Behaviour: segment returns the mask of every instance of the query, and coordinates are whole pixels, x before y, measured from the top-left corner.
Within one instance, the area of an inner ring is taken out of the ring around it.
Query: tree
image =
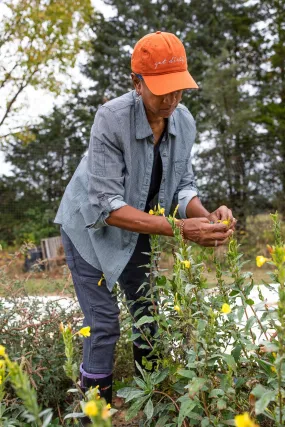
[[[10,137],[9,144],[6,148],[6,159],[12,163],[13,167],[12,171],[13,177],[0,180],[1,199],[0,216],[6,219],[0,224],[1,239],[8,238],[10,243],[15,240],[20,244],[23,240],[32,239],[38,244],[41,238],[57,235],[58,231],[53,222],[58,206],[64,190],[87,148],[90,130],[93,119],[88,110],[79,105],[79,97],[59,109],[55,108],[51,115],[42,117],[40,123],[29,130],[30,134],[28,140],[17,134]]]
[[[285,28],[284,24],[285,20],[285,5],[284,1],[278,0],[265,0],[259,4],[260,26],[259,32],[260,40],[259,47],[261,59],[261,64],[258,70],[258,77],[255,83],[255,87],[257,91],[259,104],[259,114],[256,121],[261,129],[261,139],[263,148],[265,155],[271,160],[266,164],[267,180],[270,184],[268,195],[272,194],[272,186],[278,184],[278,189],[275,193],[275,207],[285,215],[285,136]]]
[[[0,128],[16,110],[16,102],[27,87],[41,88],[59,94],[63,84],[62,75],[68,72],[69,67],[74,66],[77,54],[86,43],[88,39],[87,32],[87,24],[93,14],[90,0],[16,0],[4,0],[5,16],[0,25],[0,98],[5,102],[1,105],[0,116]]]
[[[200,87],[200,91],[187,91],[183,97],[183,102],[190,110],[196,119],[198,132],[197,143],[203,142],[202,154],[198,158],[195,165],[200,184],[202,196],[207,205],[214,208],[218,203],[226,203],[230,205],[244,227],[246,212],[255,210],[256,206],[253,201],[262,189],[259,183],[262,151],[259,145],[260,139],[255,127],[257,112],[256,98],[249,96],[249,86],[256,77],[257,68],[260,62],[260,53],[257,47],[257,30],[255,26],[259,18],[259,5],[237,0],[230,2],[226,0],[192,0],[188,3],[183,0],[142,0],[139,10],[137,0],[105,0],[106,4],[112,5],[117,11],[116,15],[107,21],[101,17],[93,26],[93,30],[97,37],[92,40],[92,53],[83,72],[96,83],[90,103],[95,106],[110,98],[120,95],[131,88],[130,71],[130,56],[131,50],[137,40],[147,33],[158,30],[174,32],[183,42],[187,51],[189,69]]]

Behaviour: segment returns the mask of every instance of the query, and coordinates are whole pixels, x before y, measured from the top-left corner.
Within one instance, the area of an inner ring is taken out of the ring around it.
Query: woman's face
[[[183,90],[173,92],[163,95],[155,95],[149,90],[144,81],[139,79],[136,75],[132,73],[132,78],[136,91],[142,98],[147,114],[154,118],[168,118],[173,112],[182,98]]]

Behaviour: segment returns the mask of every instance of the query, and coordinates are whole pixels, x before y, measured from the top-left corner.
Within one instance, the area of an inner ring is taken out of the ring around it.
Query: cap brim
[[[189,89],[198,89],[198,86],[188,71],[181,72],[156,75],[151,76],[147,75],[143,75],[143,78],[149,90],[155,95],[164,95],[178,90]]]

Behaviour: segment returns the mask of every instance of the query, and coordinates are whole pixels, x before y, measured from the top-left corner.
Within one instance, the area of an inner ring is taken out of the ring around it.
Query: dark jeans
[[[83,353],[83,362],[84,370],[90,373],[99,374],[108,374],[112,372],[113,368],[113,361],[115,346],[120,335],[119,314],[120,313],[116,296],[106,288],[105,280],[102,281],[102,285],[98,287],[98,283],[102,276],[102,272],[92,266],[83,259],[74,246],[72,242],[65,232],[61,229],[62,238],[67,264],[71,272],[75,289],[79,303],[84,315],[83,326],[90,326],[91,330],[91,337],[84,338]],[[141,252],[150,252],[149,235],[140,234],[138,240],[135,250],[129,262],[123,271],[118,281],[120,286],[124,293],[129,306],[130,311],[136,321],[141,317],[145,315],[150,315],[150,310],[151,302],[143,299],[139,302],[139,298],[145,296],[149,289],[149,279],[146,273],[150,273],[148,267],[138,267],[149,263],[149,256]],[[153,337],[157,326],[153,323],[146,326]],[[135,345],[147,344],[141,338],[137,338]],[[144,287],[138,291],[143,283],[147,283]],[[138,332],[134,327],[132,332]],[[137,311],[140,313],[134,316]]]

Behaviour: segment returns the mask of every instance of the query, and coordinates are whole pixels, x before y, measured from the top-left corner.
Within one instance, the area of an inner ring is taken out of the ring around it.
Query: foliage
[[[219,261],[213,254],[213,259],[216,267],[217,287],[209,290],[203,274],[205,270],[203,258],[193,254],[191,247],[182,240],[174,217],[168,217],[173,228],[176,245],[174,252],[175,257],[172,277],[168,278],[162,275],[157,268],[157,259],[159,255],[156,235],[152,247],[152,265],[153,284],[148,299],[155,292],[161,311],[153,310],[145,321],[150,322],[157,322],[158,329],[152,343],[152,361],[155,357],[157,369],[145,360],[145,369],[140,368],[141,378],[136,378],[133,386],[119,390],[118,395],[133,403],[128,410],[127,418],[131,419],[142,409],[145,415],[142,426],[199,426],[256,425],[247,413],[256,418],[259,426],[283,426],[285,413],[284,402],[285,369],[283,365],[284,341],[284,311],[285,249],[281,238],[279,222],[277,216],[273,216],[275,231],[275,244],[270,262],[276,266],[273,283],[279,283],[279,305],[267,304],[262,294],[262,288],[255,284],[251,273],[242,271],[244,262],[235,238],[230,241],[227,256],[227,271],[223,272]],[[251,299],[254,289],[258,290],[258,302]],[[224,273],[231,278],[231,283],[226,285],[224,279]],[[271,284],[265,286],[272,290]],[[144,320],[140,318],[140,326]]]
[[[278,283],[278,302],[267,303],[262,293],[263,288],[274,291],[273,285],[256,286],[251,273],[242,271],[245,262],[235,239],[230,240],[226,257],[227,271],[223,271],[221,264],[213,249],[207,250],[207,257],[212,258],[216,271],[216,287],[209,289],[205,277],[205,251],[193,250],[182,238],[174,214],[168,219],[174,231],[174,263],[172,275],[168,278],[159,270],[160,248],[160,236],[152,236],[152,246],[150,268],[151,287],[147,297],[152,303],[149,315],[139,319],[136,325],[152,349],[151,359],[144,358],[142,366],[137,365],[140,374],[131,385],[119,390],[118,394],[131,404],[127,413],[127,419],[131,419],[143,410],[142,426],[183,426],[220,427],[229,425],[257,427],[282,427],[285,418],[284,397],[285,373],[284,362],[285,340],[285,248],[278,214],[272,215],[275,244],[268,246],[269,257],[257,256],[258,267],[268,262],[276,269],[272,272],[271,283]],[[0,320],[0,349],[0,412],[3,425],[17,425],[23,427],[29,424],[59,426],[64,415],[67,426],[77,417],[90,416],[94,427],[109,426],[111,413],[104,400],[98,399],[98,389],[91,389],[84,397],[77,383],[79,354],[82,350],[77,336],[90,336],[90,327],[78,328],[81,314],[70,299],[66,308],[61,305],[59,298],[45,304],[38,298],[25,298],[24,283],[20,281],[12,282],[7,275],[9,265],[1,268],[1,288],[6,290],[6,297],[1,302],[3,315]],[[158,327],[154,338],[147,337],[142,327],[146,323],[156,322]],[[164,211],[159,207],[152,214],[163,215]],[[66,391],[73,382],[74,388],[66,395]],[[125,318],[124,325],[131,324],[131,319]],[[231,279],[231,283],[225,282],[225,275]],[[252,296],[254,292],[258,294],[258,298]],[[29,249],[25,246],[20,251]]]
[[[17,136],[9,137],[9,144],[6,148],[6,158],[13,166],[13,176],[0,178],[0,185],[2,200],[0,211],[0,230],[2,238],[7,242],[11,244],[15,243],[19,245],[28,240],[38,244],[42,238],[51,237],[59,233],[53,222],[63,191],[75,170],[88,146],[89,127],[91,127],[92,118],[85,107],[76,105],[75,101],[69,101],[61,110],[55,109],[50,116],[42,118],[42,123],[29,129],[34,136],[32,141],[24,142]]]
[[[11,279],[7,273],[18,257],[20,252],[15,253],[10,262],[0,268],[0,278],[1,294],[0,305],[1,309],[0,326],[0,343],[6,347],[11,359],[15,361],[20,361],[23,368],[28,374],[30,381],[38,394],[38,402],[40,406],[50,407],[57,413],[59,406],[63,410],[69,406],[70,402],[66,395],[66,391],[70,383],[62,368],[64,355],[64,348],[58,328],[60,321],[69,322],[76,327],[82,316],[76,301],[72,296],[72,289],[65,276],[65,288],[70,290],[70,298],[59,296],[50,300],[44,297],[28,297],[24,286],[27,279]],[[9,388],[2,406],[17,402],[14,392]],[[79,340],[74,355],[74,360],[79,360],[82,347]],[[21,252],[25,253],[31,246],[28,245],[22,245]]]
[[[63,84],[59,77],[60,73],[65,74],[75,63],[76,55],[86,43],[87,33],[83,36],[86,25],[92,14],[92,10],[90,0],[68,0],[64,1],[22,0],[17,1],[5,0],[3,4],[4,18],[1,22],[0,31],[0,56],[1,60],[0,77],[1,99],[6,100],[0,120],[0,128],[15,109],[16,102],[19,96],[28,86],[45,89],[59,94],[61,88]],[[27,140],[34,140],[28,129],[18,133],[18,137]]]

